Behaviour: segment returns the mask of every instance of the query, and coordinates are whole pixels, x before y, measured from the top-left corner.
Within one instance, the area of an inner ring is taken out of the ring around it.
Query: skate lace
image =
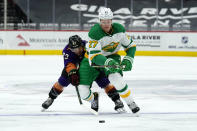
[[[96,100],[94,100],[91,104],[92,107],[98,107],[98,101]]]
[[[48,98],[45,103],[46,105],[47,103],[47,105],[52,103],[54,101],[50,98]]]
[[[120,106],[124,104],[120,101],[120,100],[116,100],[115,102],[115,106]]]
[[[137,106],[135,102],[134,102],[130,104],[129,103],[129,107],[132,109],[136,108]]]

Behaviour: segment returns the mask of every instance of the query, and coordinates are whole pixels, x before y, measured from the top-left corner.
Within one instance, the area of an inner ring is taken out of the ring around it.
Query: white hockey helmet
[[[113,13],[110,8],[101,8],[99,12],[99,19],[113,19]]]

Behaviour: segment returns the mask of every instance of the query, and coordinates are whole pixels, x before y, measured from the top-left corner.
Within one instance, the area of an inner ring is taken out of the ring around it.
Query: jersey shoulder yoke
[[[90,30],[88,34],[88,35],[91,39],[98,40],[99,40],[106,35],[102,29],[99,24],[95,24]]]
[[[113,34],[118,33],[119,33],[123,32],[124,34],[125,30],[125,29],[121,24],[117,23],[113,23],[112,26],[113,30]]]

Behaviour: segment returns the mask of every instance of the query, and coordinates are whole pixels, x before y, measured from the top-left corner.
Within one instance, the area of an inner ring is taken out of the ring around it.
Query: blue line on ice
[[[71,116],[75,115],[80,116],[84,115],[83,116],[89,115],[93,116],[92,115],[91,113],[86,114],[88,113],[68,114],[65,113],[61,114],[63,113],[48,114],[43,114],[45,113],[41,114],[42,113],[38,114],[0,114],[0,117],[7,117],[11,116],[9,117],[20,116]],[[144,112],[140,113],[140,115],[188,115],[197,114],[197,112]],[[114,113],[101,113],[98,115],[134,115],[131,113],[126,113],[122,114]]]

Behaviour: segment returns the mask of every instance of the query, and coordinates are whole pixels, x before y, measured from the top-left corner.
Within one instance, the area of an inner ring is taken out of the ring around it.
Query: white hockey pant
[[[133,97],[132,99],[130,88],[129,90],[128,86],[121,75],[118,73],[114,73],[109,75],[109,79],[111,83],[112,84],[114,85],[121,97],[122,98],[124,99],[127,104],[132,104],[130,103],[134,102]]]
[[[83,100],[91,102],[94,100],[94,96],[89,86],[85,85],[79,85],[78,87],[80,96]]]

